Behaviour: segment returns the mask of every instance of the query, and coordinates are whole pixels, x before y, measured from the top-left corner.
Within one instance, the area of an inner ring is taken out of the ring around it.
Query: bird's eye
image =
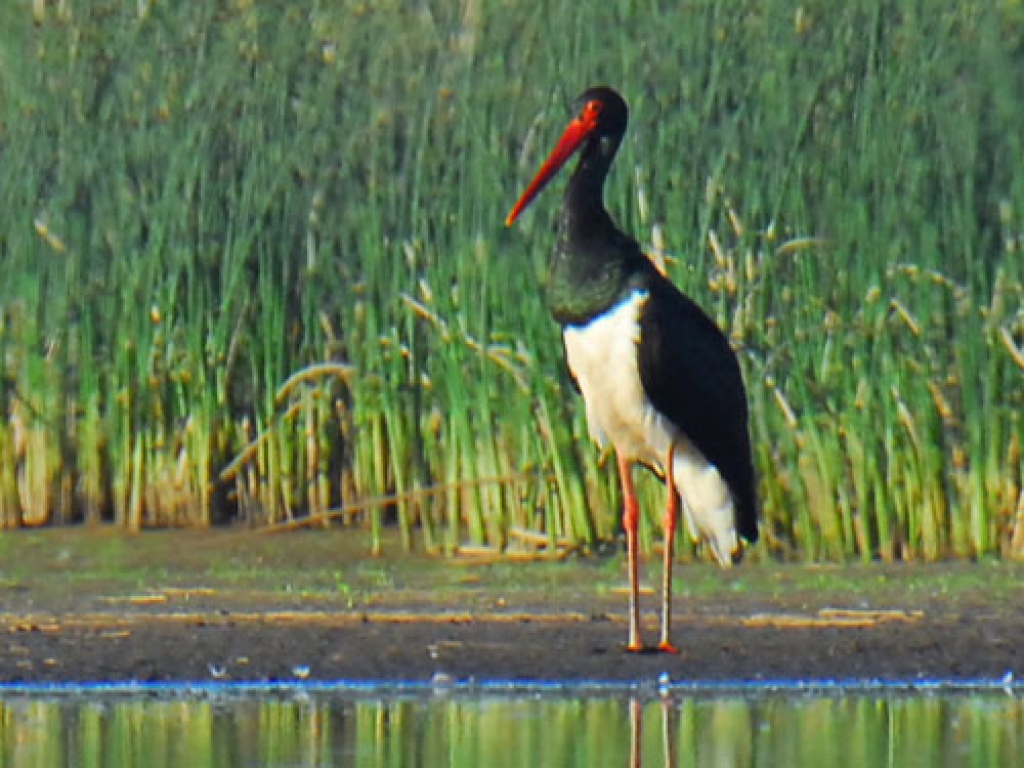
[[[583,108],[578,120],[590,130],[596,129],[600,113],[603,107],[602,101],[592,100],[586,103]]]

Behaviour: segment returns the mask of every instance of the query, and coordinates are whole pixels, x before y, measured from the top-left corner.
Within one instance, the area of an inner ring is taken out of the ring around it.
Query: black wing
[[[737,528],[740,535],[751,543],[757,540],[757,497],[748,426],[748,410],[745,390],[738,361],[726,337],[711,318],[697,305],[651,267],[644,280],[650,296],[640,316],[639,372],[644,389],[654,407],[676,425],[710,462],[716,466],[732,492],[737,508]]]

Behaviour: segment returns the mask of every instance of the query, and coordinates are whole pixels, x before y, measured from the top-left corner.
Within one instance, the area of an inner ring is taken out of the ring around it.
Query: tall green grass
[[[364,520],[379,551],[381,525],[400,525],[406,543],[435,551],[586,548],[616,535],[619,496],[610,466],[600,466],[561,360],[559,335],[540,298],[558,192],[548,192],[512,232],[502,230],[504,214],[560,130],[573,95],[598,80],[616,84],[632,104],[631,131],[609,183],[607,201],[624,228],[666,251],[670,275],[724,324],[740,349],[749,391],[767,554],[806,561],[1024,554],[1024,256],[1024,105],[1024,15],[1015,4],[813,3],[694,2],[675,10],[630,4],[402,3],[93,3],[8,4],[0,13],[6,33],[0,47],[0,348],[5,426],[0,431],[0,525],[86,520],[128,527]],[[644,481],[645,542],[656,538],[661,488]]]

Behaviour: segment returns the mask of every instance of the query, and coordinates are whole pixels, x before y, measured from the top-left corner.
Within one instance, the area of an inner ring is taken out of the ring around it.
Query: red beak
[[[542,165],[537,174],[513,208],[506,220],[506,227],[510,227],[522,211],[533,200],[574,153],[597,126],[597,109],[588,108],[568,125],[556,146]]]

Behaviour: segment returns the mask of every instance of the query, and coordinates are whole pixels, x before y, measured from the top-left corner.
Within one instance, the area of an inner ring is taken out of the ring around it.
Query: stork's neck
[[[643,258],[636,242],[618,229],[605,208],[603,201],[603,185],[618,144],[616,137],[602,137],[587,145],[568,184],[559,220],[558,239],[552,259],[548,298],[549,308],[560,323],[582,324],[609,308],[621,299],[637,269],[637,258]]]
[[[561,233],[563,237],[575,228],[597,226],[606,222],[609,226],[614,227],[604,207],[603,192],[605,181],[622,137],[599,136],[588,141],[582,150],[578,164],[569,181],[565,192],[560,223]]]

